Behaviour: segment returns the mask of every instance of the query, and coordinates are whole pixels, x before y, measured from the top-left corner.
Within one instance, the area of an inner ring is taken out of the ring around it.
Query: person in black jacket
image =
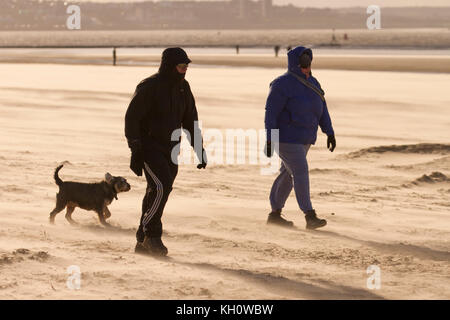
[[[194,98],[188,83],[184,78],[188,65],[191,61],[182,48],[167,48],[163,52],[159,71],[139,84],[125,114],[125,135],[131,151],[130,169],[137,175],[141,177],[143,170],[147,181],[147,189],[143,201],[140,225],[136,235],[137,241],[135,252],[140,253],[165,256],[168,252],[161,239],[162,233],[161,217],[178,170],[177,157],[179,152],[180,134],[174,142],[171,135],[177,130],[183,129],[187,131],[200,163],[196,168],[201,169],[206,167],[207,162],[198,125],[198,116]]]

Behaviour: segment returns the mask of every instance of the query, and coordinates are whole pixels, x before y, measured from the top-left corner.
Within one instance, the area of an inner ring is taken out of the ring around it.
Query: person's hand
[[[207,165],[207,160],[206,153],[204,149],[202,149],[202,163],[201,163],[197,165],[197,169],[205,169]]]
[[[138,176],[142,176],[142,171],[144,167],[144,160],[142,148],[140,141],[133,141],[135,142],[129,143],[129,146],[131,150],[130,169]]]
[[[142,172],[144,165],[144,161],[143,157],[142,152],[132,152],[131,156],[130,165],[130,169],[138,176],[142,176]]]
[[[266,156],[270,158],[271,157],[272,157],[274,149],[271,143],[271,141],[267,141],[265,146],[264,148],[264,152]]]
[[[327,148],[332,152],[333,152],[336,146],[336,140],[334,135],[329,135],[327,139]]]

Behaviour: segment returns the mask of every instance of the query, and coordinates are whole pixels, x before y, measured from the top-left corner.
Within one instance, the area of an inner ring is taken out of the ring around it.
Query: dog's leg
[[[73,206],[69,206],[68,204],[67,209],[65,217],[69,223],[73,225],[77,225],[78,223],[71,218],[72,214],[75,209],[75,207]]]
[[[105,219],[107,219],[111,217],[111,213],[107,207],[106,205],[104,208],[104,215]]]
[[[106,227],[110,227],[111,225],[107,222],[106,221],[104,215],[104,209],[105,207],[101,208],[103,209],[97,209],[96,211],[98,215],[100,223]]]
[[[66,207],[66,204],[64,200],[57,194],[56,203],[56,207],[52,210],[50,214],[49,221],[52,224],[54,224],[55,216],[60,212]]]

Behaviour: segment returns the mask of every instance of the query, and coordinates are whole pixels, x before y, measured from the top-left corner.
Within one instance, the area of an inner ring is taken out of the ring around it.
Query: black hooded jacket
[[[179,143],[180,139],[176,141],[171,141],[172,133],[177,129],[183,128],[189,132],[191,139],[191,144],[194,148],[194,136],[201,137],[200,130],[194,121],[198,121],[198,116],[194,98],[188,82],[184,79],[183,75],[176,72],[174,63],[167,65],[167,61],[163,59],[159,72],[143,80],[137,87],[134,95],[128,107],[125,118],[125,133],[129,146],[136,143],[140,144],[145,149],[157,149],[169,156],[173,147]],[[202,142],[200,139],[200,147]]]

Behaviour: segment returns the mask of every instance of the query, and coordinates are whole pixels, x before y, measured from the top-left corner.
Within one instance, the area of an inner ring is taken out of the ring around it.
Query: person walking
[[[177,47],[165,49],[162,54],[161,63],[158,72],[140,82],[126,112],[125,119],[125,134],[131,153],[130,169],[138,176],[142,176],[142,170],[148,183],[142,206],[142,214],[136,236],[137,240],[135,252],[139,253],[163,256],[167,255],[168,250],[162,241],[162,225],[161,218],[178,170],[177,158],[179,151],[180,138],[173,140],[172,135],[175,130],[185,129],[189,134],[192,146],[199,160],[198,169],[205,169],[207,164],[206,153],[204,152],[200,129],[198,125],[198,115],[194,98],[185,76],[190,60],[182,48]]]
[[[305,215],[307,229],[316,229],[327,225],[326,219],[319,219],[311,203],[308,166],[306,157],[311,145],[316,143],[318,127],[327,135],[327,147],[332,153],[336,146],[335,135],[322,88],[316,78],[311,75],[311,63],[313,59],[313,54],[311,49],[299,46],[287,52],[288,60],[288,71],[274,80],[270,85],[270,91],[267,99],[265,111],[265,127],[267,131],[267,140],[265,152],[268,157],[273,156],[274,149],[278,149],[278,153],[282,162],[279,174],[273,183],[269,197],[272,210],[266,223],[287,227],[293,227],[293,222],[285,219],[281,216],[281,212],[289,195],[294,187],[298,205]],[[278,129],[279,141],[272,141],[271,129]]]

